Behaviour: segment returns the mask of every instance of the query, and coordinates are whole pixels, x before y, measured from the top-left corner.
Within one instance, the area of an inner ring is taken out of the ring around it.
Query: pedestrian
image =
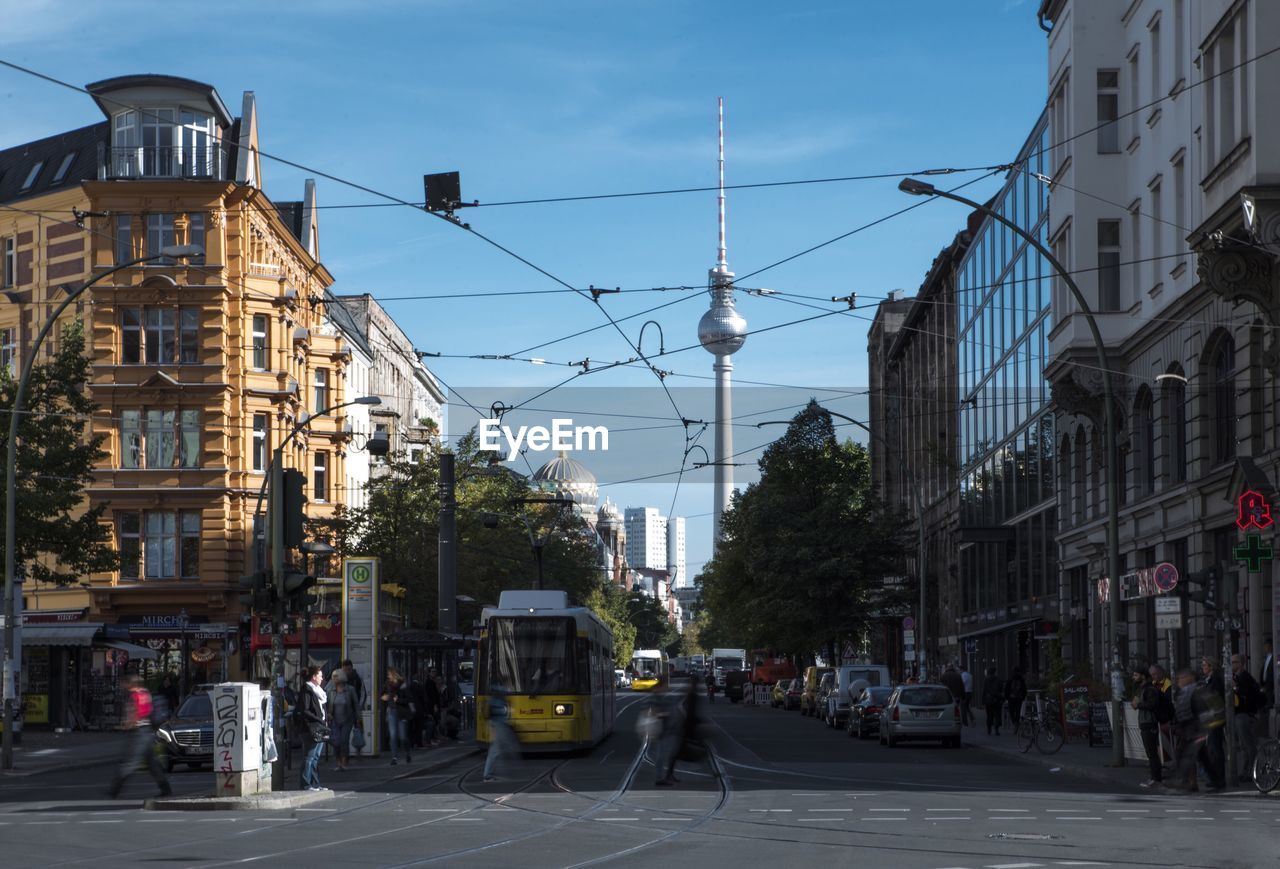
[[[956,663],[948,663],[939,681],[943,685],[948,688],[953,697],[956,704],[960,706],[963,702],[964,690],[963,680],[955,664]]]
[[[1174,736],[1175,720],[1174,687],[1163,667],[1157,664],[1152,664],[1148,671],[1149,680],[1159,693],[1156,710],[1156,715],[1162,744],[1165,748],[1164,752],[1171,766],[1176,756],[1176,748]]]
[[[1147,672],[1140,665],[1133,668],[1133,678],[1135,685],[1135,692],[1130,704],[1138,713],[1139,733],[1148,762],[1150,778],[1140,786],[1148,788],[1162,783],[1163,775],[1159,741],[1159,722],[1157,716],[1157,709],[1160,703],[1160,691],[1151,681]]]
[[[998,678],[996,667],[992,666],[987,669],[984,681],[982,698],[986,713],[986,726],[988,735],[992,735],[994,727],[994,735],[999,736],[1002,719],[1005,687],[1003,681]]]
[[[170,712],[175,713],[179,707],[180,698],[176,678],[171,674],[165,674],[161,682],[159,693],[164,699]]]
[[[346,677],[347,687],[352,692],[355,710],[354,729],[361,731],[361,735],[353,741],[357,754],[361,754],[366,741],[363,734],[364,726],[363,712],[366,707],[367,695],[363,681],[351,660],[346,658],[341,664],[342,671]]]
[[[648,711],[655,734],[651,741],[653,750],[652,759],[655,771],[655,786],[666,787],[673,786],[678,780],[674,775],[674,767],[678,757],[680,737],[682,726],[680,705],[674,702],[670,695],[655,695],[650,698]]]
[[[148,772],[159,787],[159,796],[169,796],[172,792],[160,761],[156,755],[153,715],[154,703],[151,695],[142,684],[141,678],[135,674],[128,674],[124,680],[124,719],[121,728],[125,733],[120,763],[108,789],[108,796],[113,799],[118,796],[126,781],[145,759]]]
[[[1251,773],[1257,746],[1257,734],[1258,728],[1257,713],[1263,709],[1265,701],[1259,686],[1244,666],[1242,654],[1232,654],[1231,660],[1234,700],[1233,733],[1235,744],[1235,757],[1236,763],[1235,778],[1238,783],[1251,782]]]
[[[962,710],[962,724],[966,726],[973,726],[975,722],[971,709],[974,687],[973,676],[962,663],[959,668],[963,687]]]
[[[714,704],[714,698],[716,690],[716,683],[713,669],[709,669],[705,678],[705,683],[709,702]]]
[[[445,730],[445,718],[452,701],[451,691],[442,677],[435,668],[431,668],[429,681],[427,685],[427,697],[431,707],[427,723],[429,743],[432,747],[440,744],[440,738]]]
[[[484,782],[494,782],[502,780],[496,775],[500,767],[506,764],[508,759],[516,757],[520,750],[518,741],[509,723],[509,707],[502,684],[494,683],[491,687],[488,699],[488,715],[489,745],[483,772]]]
[[[1205,689],[1196,694],[1207,734],[1205,750],[1213,765],[1210,775],[1211,781],[1217,789],[1225,786],[1226,769],[1225,726],[1225,686],[1224,679],[1213,657],[1206,655],[1201,658],[1201,686]]]
[[[315,791],[322,790],[318,775],[318,763],[329,733],[325,710],[326,695],[322,687],[322,668],[313,665],[306,668],[305,674],[306,680],[300,693],[297,709],[297,715],[301,727],[305,752],[305,758],[301,769],[300,786],[302,790]]]
[[[331,721],[331,742],[334,748],[337,764],[333,771],[345,771],[349,765],[351,735],[357,715],[354,691],[348,686],[345,673],[341,668],[333,672],[330,682],[332,689],[329,699],[329,714]]]
[[[393,668],[386,672],[386,691],[381,695],[389,737],[391,758],[390,765],[396,765],[400,746],[404,746],[406,763],[412,762],[408,728],[415,709],[409,689],[400,673]]]
[[[1175,726],[1178,742],[1177,764],[1175,782],[1175,789],[1191,792],[1196,790],[1197,757],[1201,754],[1206,737],[1193,703],[1193,694],[1196,687],[1194,675],[1191,670],[1183,668],[1176,673]]]
[[[416,748],[424,747],[427,711],[427,700],[425,684],[426,675],[421,674],[409,680],[409,692],[413,706],[413,710],[409,726],[411,745]]]
[[[1005,697],[1012,725],[1016,733],[1020,723],[1023,705],[1027,695],[1027,687],[1020,668],[1016,666],[1010,671],[1010,676],[1005,685]]]

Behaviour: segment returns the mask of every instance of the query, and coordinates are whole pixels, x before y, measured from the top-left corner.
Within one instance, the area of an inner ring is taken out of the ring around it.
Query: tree
[[[623,589],[611,583],[601,583],[587,595],[584,605],[592,609],[612,631],[614,646],[614,667],[620,669],[625,669],[629,663],[636,647],[636,627],[630,622],[627,604],[627,594]]]
[[[16,565],[35,581],[67,585],[86,575],[116,570],[121,562],[103,518],[108,506],[105,501],[86,508],[83,489],[93,481],[93,468],[109,456],[101,447],[106,434],[86,435],[86,425],[98,407],[88,396],[84,386],[91,372],[82,325],[78,322],[63,328],[57,352],[51,360],[33,366],[18,428],[19,438],[16,456]],[[0,419],[0,448],[7,450],[9,421],[17,390],[17,381],[7,366],[0,369]],[[0,520],[5,507],[0,503]]]
[[[667,611],[659,601],[645,593],[633,592],[626,598],[628,619],[636,631],[636,649],[663,649],[672,655],[678,647],[680,637],[674,626],[668,618]]]
[[[708,620],[701,642],[715,646],[780,649],[804,655],[824,647],[832,658],[838,643],[859,635],[871,623],[873,610],[886,603],[881,588],[883,576],[899,572],[905,555],[904,518],[888,510],[873,491],[868,453],[858,444],[836,441],[830,415],[813,401],[793,419],[785,434],[767,449],[759,462],[761,478],[737,495],[722,519],[722,540],[702,575],[702,597]]]

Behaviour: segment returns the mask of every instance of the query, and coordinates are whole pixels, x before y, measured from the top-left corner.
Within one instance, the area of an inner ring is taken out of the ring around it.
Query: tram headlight
[[[569,703],[556,703],[553,708],[553,714],[556,716],[569,716],[573,714],[573,704]]]

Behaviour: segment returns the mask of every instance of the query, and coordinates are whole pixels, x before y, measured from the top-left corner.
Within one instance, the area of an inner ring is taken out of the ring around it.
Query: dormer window
[[[200,178],[219,177],[221,164],[213,115],[184,107],[146,107],[116,113],[113,117],[113,131],[111,169],[113,177]]]
[[[53,184],[58,184],[64,180],[76,156],[76,151],[65,155],[54,176],[51,182]]]
[[[31,169],[20,188],[21,191],[29,190],[34,184],[44,165],[44,161],[38,161]]]

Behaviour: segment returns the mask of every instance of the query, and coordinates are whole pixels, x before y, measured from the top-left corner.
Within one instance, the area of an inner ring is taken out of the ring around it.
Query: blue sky
[[[482,203],[710,186],[716,182],[716,100],[726,100],[726,184],[748,184],[998,164],[1013,158],[1045,101],[1045,37],[1027,0],[810,1],[790,11],[762,2],[464,2],[457,0],[170,3],[27,1],[6,11],[0,56],[78,85],[128,73],[170,73],[212,83],[235,114],[245,89],[256,92],[263,151],[404,199],[421,200],[423,173],[460,170],[464,199]],[[321,221],[321,258],[337,278],[336,292],[369,292],[382,299],[420,349],[452,355],[507,354],[607,322],[592,302],[569,292],[479,297],[479,293],[562,290],[554,281],[459,229],[407,207],[325,209]],[[737,296],[751,330],[796,320],[839,308],[821,300],[857,292],[859,305],[871,305],[895,287],[913,293],[934,256],[962,224],[962,209],[936,202],[754,276],[749,274],[909,205],[893,179],[736,190],[728,193],[728,260],[742,284],[816,299]],[[623,287],[601,301],[617,319],[669,301],[672,307],[621,324],[633,342],[646,319],[659,321],[667,350],[694,344],[716,246],[716,194],[702,193],[470,209],[461,214],[477,230],[573,286]],[[852,391],[866,385],[866,336],[871,307],[750,336],[734,360],[737,380],[791,384],[771,407],[795,405],[819,386]],[[0,149],[96,121],[102,117],[88,97],[0,67]],[[621,505],[673,506],[673,476],[646,484],[615,481],[680,468],[685,441],[679,424],[655,419],[654,428],[612,449],[644,451],[641,472],[620,476],[614,461],[600,475],[604,493]],[[643,407],[636,415],[675,416],[653,400],[657,380],[634,366],[585,377],[536,406],[571,411],[577,423],[593,423],[592,410]],[[440,358],[430,367],[465,396],[510,396],[509,405],[568,376],[569,369],[523,362]],[[683,375],[710,376],[711,356],[697,348],[658,360],[686,418],[710,418],[709,382]],[[674,511],[690,517],[688,552],[692,573],[710,553],[710,470],[687,472]],[[554,362],[623,360],[635,355],[620,334],[608,327],[528,353]],[[265,191],[275,200],[300,199],[305,171],[264,159]],[[322,207],[384,201],[322,178],[317,191]],[[858,416],[863,402],[816,392],[834,409]],[[769,435],[741,426],[738,449],[765,442]],[[770,409],[768,387],[759,387],[743,407]],[[546,425],[547,415],[529,414],[512,422]],[[989,179],[968,189],[981,196],[998,186]],[[657,348],[657,331],[649,326],[643,350]],[[691,290],[641,293],[642,288],[683,286]],[[403,298],[460,293],[459,299]]]

